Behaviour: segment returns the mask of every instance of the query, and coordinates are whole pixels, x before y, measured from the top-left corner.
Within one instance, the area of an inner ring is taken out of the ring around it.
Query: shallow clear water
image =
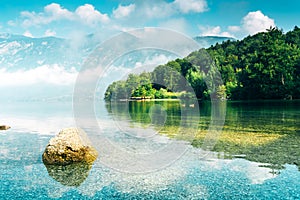
[[[41,156],[49,140],[63,128],[75,125],[71,103],[47,102],[40,103],[32,102],[7,104],[3,105],[0,118],[1,123],[13,126],[10,130],[0,132],[0,199],[122,199],[126,198],[131,199],[300,199],[299,147],[300,143],[299,128],[299,119],[300,115],[299,102],[228,102],[225,108],[226,116],[222,134],[211,151],[203,151],[198,144],[204,143],[199,137],[177,139],[173,132],[181,134],[180,127],[187,131],[205,131],[209,127],[212,109],[209,103],[201,103],[197,113],[193,107],[185,106],[189,110],[188,123],[180,123],[186,119],[182,117],[182,103],[174,102],[135,102],[119,104],[106,104],[99,102],[96,107],[97,125],[86,123],[85,130],[99,152],[99,156],[91,168],[80,166],[56,169],[57,174],[50,174],[42,162]],[[154,156],[150,166],[146,166],[149,157],[157,151],[162,158],[166,152],[165,146],[173,142],[177,148],[185,151],[169,156],[177,159],[165,160]],[[110,156],[101,152],[105,141],[109,141],[112,149],[129,157],[119,157],[114,154]],[[130,163],[131,155],[138,155],[137,159],[144,160],[131,166],[123,166],[122,163]],[[119,159],[119,166],[112,165]],[[141,173],[144,169],[148,173]],[[140,169],[139,173],[133,172]]]

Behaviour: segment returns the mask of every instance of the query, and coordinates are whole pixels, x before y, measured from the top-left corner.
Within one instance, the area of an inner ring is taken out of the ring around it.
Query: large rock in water
[[[4,125],[0,125],[0,130],[7,130],[11,128],[10,126]]]
[[[93,163],[97,157],[98,153],[94,147],[92,147],[91,143],[88,138],[86,134],[83,130],[75,128],[67,128],[60,131],[58,135],[50,140],[44,152],[42,157],[44,164],[49,165],[66,165],[74,163],[79,162]]]

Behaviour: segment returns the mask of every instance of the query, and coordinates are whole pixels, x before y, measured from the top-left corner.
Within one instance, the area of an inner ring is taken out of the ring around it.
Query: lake
[[[200,102],[198,107],[196,102],[177,101],[110,102],[106,103],[101,101],[94,103],[95,115],[83,115],[87,102],[82,103],[82,108],[75,108],[75,114],[71,102],[33,102],[3,103],[0,118],[1,123],[11,125],[11,129],[0,132],[0,195],[1,199],[141,199],[300,199],[300,101],[280,101]],[[61,129],[79,124],[87,133],[99,153],[99,157],[92,166],[77,164],[61,167],[47,168],[42,161],[42,154],[50,138],[54,137]]]

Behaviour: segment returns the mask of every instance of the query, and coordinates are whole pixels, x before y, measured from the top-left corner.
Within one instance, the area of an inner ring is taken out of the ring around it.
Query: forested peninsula
[[[126,80],[122,80],[112,83],[107,89],[105,93],[105,100],[109,101],[125,99],[159,99],[182,98],[195,98],[204,100],[213,98],[220,99],[245,100],[268,99],[300,99],[300,28],[296,27],[291,31],[284,33],[279,28],[271,28],[266,31],[245,38],[241,40],[231,41],[226,41],[221,44],[216,44],[206,49],[201,49],[192,53],[185,58],[171,61],[164,65],[157,66],[153,72],[144,72],[138,75],[130,74]],[[211,81],[218,70],[222,80]]]

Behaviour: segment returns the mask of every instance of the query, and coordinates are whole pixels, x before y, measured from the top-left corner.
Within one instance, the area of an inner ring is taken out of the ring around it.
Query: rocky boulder
[[[98,155],[98,153],[94,147],[92,147],[91,143],[88,138],[86,133],[82,130],[77,128],[67,128],[60,131],[58,135],[50,140],[42,156],[44,164],[49,165],[66,165],[79,162],[92,163],[94,162]]]
[[[4,125],[0,125],[0,130],[7,130],[11,128],[10,126]]]

